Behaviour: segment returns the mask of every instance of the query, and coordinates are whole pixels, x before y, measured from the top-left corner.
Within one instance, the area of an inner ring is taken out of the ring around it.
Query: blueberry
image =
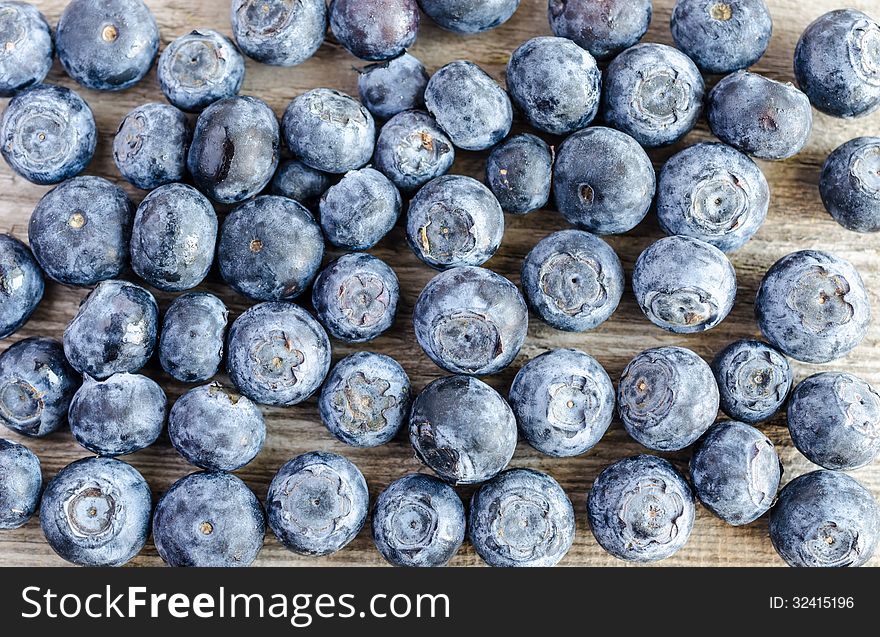
[[[5,42],[4,53],[0,59],[0,97],[12,97],[18,92],[43,81],[52,66],[54,47],[50,28],[43,14],[34,6],[28,3],[15,1],[0,2],[0,41]]]
[[[714,74],[725,74],[750,67],[763,56],[769,45],[773,28],[772,19],[765,0],[677,0],[672,13],[671,22],[672,37],[678,47],[695,62],[702,71]]]
[[[766,217],[770,200],[770,192],[767,180],[758,165],[747,156],[724,144],[704,142],[691,146],[672,156],[663,167],[658,181],[657,214],[660,225],[667,234],[690,236],[715,246],[725,252],[734,251],[743,246],[760,228]]]
[[[722,141],[743,152],[764,160],[780,160],[789,158],[799,153],[809,141],[812,130],[812,111],[808,97],[790,84],[784,84],[754,73],[739,71],[720,80],[709,94],[707,109],[707,118],[712,132]]]
[[[82,302],[77,313],[65,328],[63,340],[65,354],[72,367],[81,373],[104,380],[115,373],[139,371],[147,362],[154,351],[158,325],[158,308],[154,297],[145,289],[135,284],[118,280],[101,281]]]
[[[166,395],[158,384],[145,376],[120,372],[103,381],[97,381],[85,375],[83,384],[73,397],[69,411],[69,420],[71,431],[78,443],[91,452],[103,456],[116,456],[128,454],[148,447],[156,441],[163,430],[166,413]]]
[[[835,220],[847,229],[858,232],[871,233],[880,231],[880,137],[862,137],[848,141],[831,153],[824,165],[819,184],[820,193],[825,207]]]
[[[632,283],[634,294],[642,311],[651,322],[665,330],[680,334],[689,334],[705,331],[717,326],[726,318],[733,306],[737,290],[736,273],[729,259],[716,247],[692,237],[670,236],[659,240],[647,248],[639,257],[634,267]]]
[[[469,537],[476,551],[491,567],[554,567],[566,554],[572,545],[575,533],[575,516],[571,502],[560,485],[548,474],[528,469],[512,469],[502,473],[481,487],[473,494],[470,506]]]
[[[187,383],[202,382],[211,378],[217,373],[223,357],[225,335],[228,316],[227,308],[219,298],[207,293],[188,293],[175,298],[166,310],[161,329],[159,344],[159,358],[162,368],[176,380]]]
[[[391,328],[395,320],[400,296],[399,281],[393,270],[381,260],[368,254],[347,254],[330,263],[318,276],[313,287],[312,302],[318,318],[330,334],[336,338],[348,342],[364,342],[374,339]]]
[[[519,353],[528,331],[528,313],[526,304],[515,285],[505,278],[487,269],[471,267],[450,269],[437,275],[425,286],[414,307],[413,319],[416,338],[427,355],[439,366],[452,373],[479,375],[493,374],[508,366]]]
[[[237,318],[229,331],[227,369],[230,379],[243,394],[259,404],[291,406],[304,401],[320,387],[330,368],[330,342],[321,325],[303,309],[291,303],[279,302],[268,302],[253,306]]]
[[[366,482],[360,470],[345,457],[333,453],[311,452],[294,458],[281,467],[270,484],[266,500],[269,525],[279,541],[290,550],[303,555],[316,556],[328,555],[342,549],[359,533],[367,518],[369,497]]]
[[[279,125],[274,113],[266,103],[258,98],[245,96],[225,98],[213,103],[202,112],[197,120],[186,164],[196,186],[215,201],[222,203],[237,203],[252,197],[264,189],[272,178],[278,165],[280,144]]]
[[[697,497],[712,512],[727,523],[735,526],[748,524],[767,512],[775,500],[782,474],[782,465],[771,441],[757,429],[747,424],[734,421],[724,421],[711,427],[695,448],[690,464],[690,472]]]
[[[513,103],[520,109],[530,124],[539,130],[556,135],[566,135],[585,127],[594,119],[598,111],[600,99],[601,74],[592,55],[568,39],[555,37],[538,37],[527,41],[513,52],[507,66],[507,83]]]
[[[372,532],[376,547],[386,560],[393,565],[403,567],[436,567],[445,566],[457,552],[464,538],[466,522],[464,506],[453,488],[432,476],[420,474],[409,474],[391,483],[378,497],[372,515]]]
[[[60,17],[57,27],[55,39],[59,60],[69,76],[85,87],[96,90],[117,91],[132,87],[147,74],[158,51],[160,34],[155,18],[143,0],[115,0],[108,2],[101,0],[71,0]]]
[[[295,200],[304,206],[311,207],[317,204],[318,200],[331,185],[330,175],[314,169],[297,160],[287,160],[280,163],[270,185],[270,191],[272,195],[283,196]]]
[[[45,286],[42,271],[27,246],[10,234],[0,234],[0,340],[13,334],[26,323],[42,299]]]
[[[615,312],[622,297],[625,283],[622,264],[613,249],[601,239],[587,232],[576,230],[566,230],[557,232],[543,239],[527,255],[523,263],[521,275],[522,286],[530,306],[544,322],[557,329],[576,332],[582,332],[595,328],[608,319]]]
[[[198,472],[184,477],[174,483],[158,502],[152,522],[153,537],[159,556],[171,566],[186,567],[247,567],[255,560],[263,545],[265,530],[265,515],[257,498],[244,482],[234,475],[222,472]]]
[[[680,347],[661,347],[643,351],[630,361],[621,376],[617,392],[618,411],[626,431],[639,443],[650,449],[661,451],[678,451],[694,443],[714,423],[719,407],[719,391],[710,366],[694,352]]]
[[[236,95],[243,84],[245,69],[244,57],[227,37],[215,30],[194,30],[177,38],[168,45],[160,56],[157,68],[157,77],[162,91],[170,103],[186,112],[198,112],[217,100]]]
[[[839,9],[822,15],[807,27],[797,43],[794,58],[794,70],[799,86],[818,110],[836,117],[859,117],[875,111],[880,105],[880,68],[877,63],[880,52],[880,24],[864,13],[853,9]]]
[[[234,471],[248,464],[260,453],[266,438],[266,429],[263,417],[257,406],[247,398],[227,390],[217,382],[189,390],[176,401],[170,411],[168,421],[168,432],[171,443],[186,460],[202,469],[221,471]]]
[[[606,468],[595,480],[588,497],[588,519],[594,536],[603,549],[619,559],[636,562],[654,562],[670,557],[687,543],[694,525],[695,509],[693,492],[683,476],[666,460],[650,455],[638,455],[620,460]]]
[[[218,226],[216,214],[209,200],[196,189],[184,184],[176,183],[159,187],[144,198],[137,210],[133,224],[130,253],[132,268],[139,276],[153,286],[162,290],[175,292],[190,289],[201,283],[207,275],[213,262]]]
[[[309,211],[295,201],[277,196],[261,196],[241,204],[228,215],[222,227],[218,247],[218,262],[222,278],[239,293],[258,300],[288,300],[298,297],[312,282],[320,266],[324,252],[324,243],[320,229]]]
[[[138,471],[124,462],[110,458],[87,458],[75,462],[62,469],[49,483],[42,497],[39,517],[43,532],[51,548],[65,560],[81,566],[120,566],[135,557],[145,545],[148,536],[152,499],[150,487]]]
[[[368,352],[359,352],[343,359],[335,366],[325,382],[321,392],[319,404],[321,419],[332,435],[347,444],[358,447],[375,447],[391,441],[409,415],[411,396],[410,381],[405,371],[396,360],[385,355]]]
[[[471,177],[456,175],[446,175],[434,179],[419,190],[410,202],[407,217],[407,237],[409,245],[422,261],[437,269],[481,265],[491,258],[499,248],[504,234],[504,214],[499,202],[488,188]]]
[[[792,385],[792,371],[788,361],[779,351],[763,342],[752,340],[741,340],[732,343],[718,353],[711,365],[719,389],[721,410],[731,418],[750,424],[754,424],[772,418],[780,409],[787,398]]]
[[[823,363],[842,357],[859,345],[866,336],[872,315],[870,300],[861,276],[849,262],[827,252],[806,250],[790,254],[777,261],[764,276],[758,291],[755,307],[758,324],[765,338],[785,354],[800,361],[812,363]]]
[[[586,453],[597,444],[610,426],[614,414],[615,390],[609,376],[596,360],[582,351],[571,349],[556,349],[533,358],[520,369],[512,384],[508,398],[524,438],[537,450],[554,457],[571,457]]]
[[[425,67],[418,59],[407,53],[384,62],[370,65],[359,71],[358,84],[360,100],[376,119],[387,120],[404,111],[424,107],[424,93],[429,77]]]
[[[12,441],[0,439],[0,531],[18,528],[27,523],[34,514],[37,508],[42,488],[41,466],[38,457],[25,446]],[[0,5],[0,12],[4,9]]]
[[[416,0],[331,0],[329,7],[329,26],[337,41],[354,56],[367,60],[386,60],[400,56],[415,43],[419,31],[420,15]]]
[[[825,372],[812,375],[798,384],[792,393],[787,412],[787,422],[792,439],[798,450],[812,462],[827,469],[840,470],[851,470],[870,464],[880,455],[880,394],[868,383],[855,375],[843,372]]]
[[[455,151],[450,139],[438,126],[436,120],[426,112],[418,111],[405,111],[391,118],[382,128],[377,142],[374,161],[376,168],[382,172],[402,191],[411,192],[449,171],[455,159]]]
[[[44,195],[32,213],[28,227],[29,239],[35,257],[44,271],[51,279],[67,285],[86,286],[121,275],[129,261],[129,248],[134,217],[133,205],[124,190],[104,178],[93,176],[81,176],[67,180]]]
[[[144,190],[150,190],[166,184],[183,180],[186,175],[186,160],[192,134],[190,126],[185,114],[173,106],[155,103],[149,103],[131,110],[119,125],[113,144],[113,159],[120,173],[127,181]]]
[[[669,46],[651,43],[636,45],[617,56],[607,67],[603,95],[603,113],[607,124],[632,136],[642,145],[650,148],[674,144],[692,130],[701,115],[704,93],[704,83],[697,67],[686,55]]]
[[[571,39],[580,46],[586,49],[598,60],[607,60],[636,44],[646,33],[651,22],[653,9],[651,0],[603,0],[599,2],[592,0],[548,0],[548,15],[551,28],[555,35]]]
[[[508,21],[517,10],[521,0],[418,0],[421,10],[441,27],[452,32],[463,34],[474,34],[493,29]]]
[[[553,173],[553,189],[558,210],[570,223],[582,229],[601,235],[625,233],[638,225],[646,215],[652,203],[656,188],[656,176],[650,160],[640,145],[631,137],[621,132],[603,127],[591,127],[573,134],[564,141],[558,150]]]
[[[472,62],[460,60],[446,65],[436,71],[429,81],[425,91],[425,101],[427,109],[456,146],[462,149],[476,151],[490,148],[506,137],[512,127],[512,105],[506,92],[484,71]]]
[[[283,134],[288,147],[293,154],[304,163],[315,169],[334,174],[342,174],[362,167],[371,159],[375,145],[375,124],[372,116],[366,108],[349,96],[333,89],[317,88],[302,94],[291,101],[285,111],[282,121]]]
[[[232,31],[238,45],[245,54],[262,63],[280,66],[294,66],[302,63],[314,55],[324,40],[327,27],[327,12],[325,0],[298,0],[294,3],[287,0],[232,0],[231,13]]]
[[[94,117],[87,103],[76,93],[64,87],[40,84],[16,95],[7,105],[0,122],[0,150],[7,163],[15,172],[28,181],[41,185],[55,184],[78,174],[89,164],[95,152],[97,133]]]
[[[515,416],[509,405],[493,388],[479,380],[468,376],[451,376],[436,380],[426,386],[413,402],[409,423],[409,436],[417,457],[444,480],[453,484],[477,484],[490,479],[502,471],[512,459],[517,441],[517,428]]]
[[[68,406],[80,382],[79,377],[66,360],[61,344],[56,340],[44,337],[31,337],[15,343],[0,355],[0,423],[20,434],[36,437],[43,437],[61,428],[67,422]]]
[[[552,150],[542,139],[530,134],[519,134],[508,139],[497,146],[488,157],[486,167],[486,182],[504,210],[514,214],[525,214],[545,207],[550,199],[553,163],[554,159]]]
[[[330,243],[337,247],[350,250],[366,250],[378,243],[394,226],[401,212],[401,196],[398,190],[386,176],[372,168],[364,168],[347,173],[340,182],[326,190],[320,201],[320,223],[325,236]]]
[[[854,479],[841,472],[818,470],[793,479],[782,491],[770,514],[770,536],[774,547],[782,558],[792,567],[859,567],[871,559],[880,538],[880,511],[872,494]]]

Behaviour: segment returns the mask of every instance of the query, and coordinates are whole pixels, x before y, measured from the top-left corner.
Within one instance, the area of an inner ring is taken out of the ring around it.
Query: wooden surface
[[[771,185],[772,197],[768,220],[752,241],[732,256],[739,282],[738,302],[728,319],[705,335],[677,336],[659,330],[642,317],[628,287],[617,313],[598,329],[582,335],[557,332],[532,317],[528,341],[512,367],[486,380],[505,395],[516,370],[529,358],[554,347],[577,347],[597,357],[615,381],[628,361],[643,348],[674,344],[691,348],[708,360],[731,340],[759,335],[753,316],[753,299],[762,275],[774,261],[792,251],[809,248],[830,250],[852,261],[866,280],[876,313],[880,315],[880,263],[877,258],[880,236],[859,235],[843,230],[824,212],[817,189],[818,175],[826,155],[845,140],[864,134],[880,134],[880,114],[849,122],[816,114],[813,139],[800,157],[781,163],[761,163]],[[388,483],[410,471],[429,471],[415,459],[405,434],[379,449],[358,450],[338,442],[321,426],[314,399],[290,409],[264,408],[268,429],[267,445],[257,459],[238,473],[262,500],[275,471],[292,456],[312,450],[329,450],[346,455],[362,469],[370,486],[371,501]],[[600,550],[588,528],[585,513],[585,496],[597,473],[614,460],[644,451],[615,423],[600,444],[585,456],[562,461],[542,455],[521,442],[511,466],[540,469],[560,480],[577,512],[577,535],[563,565],[624,565]],[[462,37],[446,33],[424,18],[418,42],[412,51],[432,71],[453,59],[472,59],[501,82],[509,54],[526,39],[550,33],[546,17],[547,0],[524,0],[515,17],[503,27],[482,36]],[[411,313],[416,296],[434,273],[412,256],[400,224],[372,253],[388,261],[400,276],[403,300],[395,328],[371,344],[356,347],[334,342],[334,361],[357,350],[368,349],[393,355],[406,367],[416,390],[442,374],[420,350],[413,337]],[[329,86],[356,95],[356,60],[329,40],[307,64],[287,70],[248,62],[243,92],[266,100],[280,117],[291,98],[316,86]],[[662,565],[782,565],[768,539],[766,516],[745,528],[728,527],[700,507],[690,543]],[[138,203],[145,194],[124,183],[111,159],[112,138],[119,121],[129,110],[145,102],[163,100],[153,71],[136,87],[122,93],[99,93],[83,89],[66,77],[57,62],[47,80],[76,89],[93,108],[100,133],[96,156],[85,173],[105,176],[124,187]],[[792,81],[792,55],[797,38],[808,23],[826,11],[842,6],[842,0],[768,0],[775,24],[771,48],[754,70],[779,80]],[[147,0],[160,25],[163,46],[194,27],[210,27],[230,35],[227,0]],[[486,265],[518,282],[520,262],[538,239],[567,226],[557,212],[541,211],[525,217],[510,217],[500,252]],[[29,214],[46,189],[24,181],[3,164],[0,168],[0,229],[26,241]],[[329,558],[303,558],[287,551],[269,533],[257,565],[378,565],[384,563],[371,542],[368,525],[349,546]],[[0,350],[19,339],[37,334],[59,338],[86,290],[65,287],[48,283],[43,302],[25,328],[0,345]],[[0,532],[0,565],[62,565],[44,540],[36,517],[22,529]],[[176,453],[164,435],[153,447],[125,458],[143,473],[157,496],[192,469]],[[41,440],[26,440],[3,429],[2,435],[25,443],[40,456],[46,481],[69,462],[88,455],[65,431]],[[876,321],[864,343],[847,358],[823,367],[850,371],[880,385],[880,321]],[[621,257],[628,276],[640,251],[662,235],[652,213],[636,230],[609,240]],[[793,448],[782,416],[760,427],[776,443],[785,467],[784,482],[815,468]],[[655,0],[655,18],[645,41],[671,43],[668,25],[673,0]],[[215,271],[203,287],[227,301],[233,318],[251,304],[224,286]],[[485,155],[461,152],[452,172],[482,177]],[[674,150],[711,137],[703,121],[678,147],[651,153],[657,169]],[[144,372],[164,385],[172,402],[186,388],[172,381],[153,360]],[[852,473],[880,498],[880,462]],[[36,0],[54,27],[65,3],[61,0]],[[462,566],[482,564],[467,541],[452,564]],[[151,542],[132,565],[162,564]],[[845,4],[880,16],[877,0],[846,0]],[[665,455],[686,471],[688,451]],[[797,380],[820,368],[795,364]],[[157,294],[162,310],[171,302],[168,294]],[[880,566],[880,554],[870,564]]]

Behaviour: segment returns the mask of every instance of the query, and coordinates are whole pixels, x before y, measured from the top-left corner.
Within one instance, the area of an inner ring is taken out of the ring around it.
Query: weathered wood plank
[[[801,156],[783,163],[761,163],[773,190],[769,219],[756,237],[733,257],[741,287],[736,308],[722,325],[706,334],[678,338],[651,326],[641,315],[628,290],[617,314],[601,328],[583,335],[561,333],[533,320],[527,343],[515,365],[488,381],[505,393],[516,370],[528,358],[555,346],[579,347],[596,356],[616,380],[628,360],[642,349],[663,344],[681,344],[708,358],[733,339],[757,335],[752,302],[763,272],[778,258],[799,248],[830,249],[853,261],[868,282],[874,307],[879,309],[880,237],[857,235],[843,230],[824,212],[817,191],[818,174],[826,155],[839,144],[858,135],[880,133],[880,114],[847,122],[816,114],[814,138]],[[426,471],[415,459],[404,435],[381,449],[355,450],[335,441],[319,422],[315,400],[290,409],[265,409],[269,431],[266,447],[258,458],[238,474],[262,497],[277,467],[296,454],[318,449],[346,454],[365,472],[373,498],[391,481],[410,471]],[[642,451],[616,423],[600,445],[584,457],[562,461],[543,456],[521,443],[512,465],[547,470],[564,485],[578,512],[577,541],[563,565],[622,565],[600,549],[587,528],[584,510],[586,493],[597,473],[613,460]],[[546,17],[546,0],[524,0],[516,16],[502,28],[478,37],[461,37],[442,32],[426,19],[414,53],[433,70],[452,59],[472,59],[501,81],[508,55],[526,38],[549,33]],[[330,86],[356,95],[356,60],[328,41],[313,59],[294,69],[280,69],[249,62],[243,93],[263,97],[280,116],[291,97],[316,86]],[[433,273],[410,253],[399,226],[373,252],[393,265],[401,279],[403,300],[396,328],[367,347],[396,356],[419,388],[442,374],[415,345],[411,324],[412,303]],[[782,565],[769,543],[766,518],[744,528],[727,527],[701,508],[691,542],[665,565]],[[123,185],[137,202],[146,194],[126,185],[111,162],[110,149],[118,122],[133,106],[162,99],[153,72],[137,88],[118,94],[103,94],[78,88],[56,64],[48,80],[78,89],[94,110],[100,131],[97,155],[86,173],[102,175]],[[779,80],[792,81],[791,56],[800,31],[817,16],[840,5],[839,0],[768,0],[776,24],[771,48],[755,69]],[[147,0],[158,20],[164,44],[195,27],[209,27],[230,34],[225,0]],[[547,210],[524,217],[510,217],[502,248],[488,265],[517,282],[520,261],[537,240],[566,225],[559,215]],[[26,240],[28,215],[46,189],[28,183],[0,166],[0,228]],[[335,555],[320,559],[304,558],[288,553],[270,536],[259,559],[260,565],[377,565],[382,563],[366,528],[353,543]],[[30,324],[1,347],[23,337],[41,334],[59,337],[85,291],[52,284]],[[36,519],[20,530],[0,532],[0,565],[62,565],[44,541]],[[163,437],[155,446],[128,458],[147,478],[157,495],[191,470]],[[42,458],[46,480],[71,461],[87,455],[65,432],[40,441],[24,440]],[[825,367],[846,369],[880,384],[880,325],[876,323],[865,343],[846,359]],[[651,215],[637,230],[611,240],[629,274],[640,251],[662,234]],[[813,468],[792,446],[782,417],[761,426],[780,449],[788,480]],[[674,0],[655,0],[655,18],[646,41],[671,42],[667,25]],[[236,315],[250,304],[224,287],[214,272],[204,289],[220,294]],[[481,178],[485,155],[462,152],[453,171]],[[880,464],[853,473],[880,498]],[[171,400],[184,391],[153,362],[145,372],[166,386]],[[65,3],[61,0],[36,1],[54,25]],[[452,563],[459,565],[481,564],[467,543]],[[162,564],[151,543],[133,565]],[[878,14],[877,0],[848,0],[847,5]],[[679,147],[710,137],[704,122]],[[334,359],[360,349],[334,342]],[[675,148],[652,153],[658,168]],[[819,368],[796,364],[798,379]],[[686,468],[687,454],[669,454],[679,467]],[[161,293],[160,305],[166,307],[170,297]],[[871,562],[880,566],[880,555]]]

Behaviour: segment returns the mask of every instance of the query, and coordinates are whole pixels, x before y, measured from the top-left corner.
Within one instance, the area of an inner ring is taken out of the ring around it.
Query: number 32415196
[[[793,609],[852,609],[855,605],[854,597],[834,596],[796,596],[789,599],[778,597],[771,597],[770,602],[771,608],[778,609],[790,608]]]

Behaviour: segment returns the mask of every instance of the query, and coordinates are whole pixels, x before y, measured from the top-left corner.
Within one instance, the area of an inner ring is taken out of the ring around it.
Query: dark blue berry
[[[486,182],[505,211],[514,214],[525,214],[542,208],[547,205],[550,197],[553,163],[554,159],[552,150],[542,139],[530,134],[521,134],[512,137],[498,145],[488,157],[486,167]]]
[[[523,263],[521,275],[522,286],[528,303],[544,322],[560,330],[582,332],[595,328],[604,322],[615,312],[622,297],[625,283],[623,267],[614,250],[603,240],[587,232],[576,230],[568,230],[555,233],[540,241],[529,253]]]
[[[223,302],[217,297],[207,293],[189,293],[177,297],[169,306],[164,315],[159,342],[159,358],[162,368],[175,379],[187,383],[207,381],[217,373],[223,357],[228,312]]]
[[[436,71],[429,81],[425,93],[425,101],[427,109],[456,146],[463,149],[476,151],[491,148],[508,135],[512,125],[512,107],[510,99],[498,83],[477,65],[468,61],[459,60],[446,65]]]
[[[421,10],[441,27],[452,32],[463,34],[474,34],[493,29],[508,21],[517,10],[521,0],[418,0]]]
[[[150,103],[136,108],[127,114],[120,124],[113,142],[113,158],[121,175],[133,185],[144,190],[150,190],[169,183],[182,181],[186,175],[186,161],[192,135],[191,129],[185,114],[173,106],[155,103]]]
[[[324,235],[330,243],[337,247],[350,250],[366,250],[374,246],[394,227],[401,212],[401,195],[395,185],[382,173],[372,168],[362,168],[348,173],[336,184],[327,189],[320,200],[320,222]]]
[[[27,180],[40,185],[54,184],[79,174],[91,160],[94,154],[97,140],[97,133],[94,117],[87,103],[76,93],[64,87],[40,84],[18,94],[9,101],[0,122],[0,151],[8,164],[14,171]]]
[[[122,189],[104,178],[92,176],[81,176],[66,181],[44,195],[33,211],[29,224],[29,240],[36,258],[43,270],[51,279],[67,285],[88,286],[120,275],[129,262],[129,247],[134,216],[133,205]]]
[[[258,300],[289,300],[298,297],[312,282],[319,269],[324,253],[324,243],[320,229],[309,211],[296,201],[278,196],[261,196],[242,204],[229,214],[223,224],[218,245],[218,261],[221,275],[228,284],[240,293]]]
[[[824,363],[842,357],[859,345],[866,336],[872,317],[870,300],[861,276],[849,262],[827,252],[807,250],[789,254],[778,261],[768,270],[761,283],[755,303],[755,310],[758,324],[765,338],[785,354],[800,361],[815,363]]]
[[[312,302],[318,318],[330,334],[336,338],[348,342],[364,342],[374,339],[391,328],[395,320],[400,296],[399,280],[393,270],[381,260],[368,254],[347,254],[330,263],[316,278],[312,294]]]
[[[160,34],[155,18],[143,0],[116,0],[109,2],[102,0],[71,0],[60,17],[55,36],[55,40],[59,59],[68,75],[85,87],[96,90],[116,91],[126,89],[136,84],[147,74],[158,51]]]
[[[377,549],[390,564],[403,567],[443,567],[457,552],[464,538],[466,522],[464,506],[453,488],[434,477],[422,474],[409,474],[390,484],[378,497],[372,515],[372,533]]]
[[[517,374],[510,389],[509,400],[524,438],[537,450],[554,457],[568,457],[580,455],[592,449],[601,439],[611,424],[615,408],[615,391],[611,379],[599,363],[584,352],[573,349],[557,349],[537,356],[524,365]]]
[[[603,127],[591,127],[575,133],[566,139],[560,147],[554,164],[553,185],[556,203],[560,213],[573,225],[600,235],[625,233],[638,225],[646,215],[652,203],[656,187],[656,176],[650,160],[640,145],[630,136],[615,130]]]
[[[451,376],[436,380],[425,387],[413,402],[409,423],[409,436],[417,457],[435,472],[442,479],[453,484],[476,484],[491,479],[505,468],[513,457],[517,441],[517,425],[513,412],[505,400],[492,388],[480,380],[467,376]]]
[[[360,470],[345,457],[333,453],[311,452],[294,458],[281,467],[269,486],[266,503],[269,524],[276,537],[287,549],[303,555],[314,556],[328,555],[342,549],[358,534],[367,519],[369,498],[367,484]]]
[[[265,515],[257,498],[241,479],[226,472],[198,472],[184,477],[174,483],[158,502],[152,522],[153,539],[160,557],[170,566],[183,567],[247,567],[256,559],[263,545],[265,530]]]
[[[568,39],[555,37],[538,37],[527,41],[512,53],[507,66],[507,84],[512,100],[533,127],[554,135],[567,135],[588,125],[596,116],[600,103],[601,74],[592,55]]]
[[[410,202],[407,217],[407,237],[409,244],[417,256],[430,266],[440,269],[464,266],[479,266],[491,258],[500,247],[505,227],[503,210],[492,192],[481,183],[470,177],[458,175],[446,175],[434,179],[419,190]]]
[[[764,0],[677,0],[671,16],[671,33],[677,47],[690,57],[702,71],[715,74],[725,74],[750,67],[763,56],[770,42],[773,26],[769,10]]]
[[[437,275],[425,286],[415,305],[413,317],[416,338],[427,355],[439,366],[452,373],[479,375],[493,374],[508,366],[519,353],[528,331],[528,313],[526,304],[515,285],[505,278],[487,269],[472,267],[462,267],[448,270]]]
[[[76,461],[63,469],[47,484],[40,506],[40,523],[47,541],[53,550],[65,560],[81,566],[121,566],[137,555],[145,544],[148,536],[152,501],[150,487],[138,471],[124,462],[115,459],[94,457]]]
[[[78,443],[91,452],[103,456],[116,456],[128,454],[149,447],[157,440],[164,427],[166,412],[166,395],[158,384],[145,376],[120,372],[103,381],[98,381],[86,376],[82,385],[73,397],[69,410],[69,422],[71,431]]]
[[[741,340],[730,344],[717,355],[711,364],[719,389],[721,410],[731,418],[749,424],[753,424],[770,419],[779,411],[787,398],[792,385],[792,371],[788,361],[779,351],[763,342],[752,340]]]
[[[412,192],[435,178],[447,173],[453,164],[455,157],[455,149],[449,137],[441,130],[432,116],[422,111],[404,111],[390,119],[382,128],[377,142],[374,159],[375,167],[386,175],[402,192]]]
[[[285,111],[282,121],[283,135],[289,149],[302,162],[315,169],[334,174],[341,174],[360,168],[369,162],[375,147],[375,124],[372,116],[366,108],[349,96],[333,89],[317,88],[302,94],[292,100]]]
[[[243,394],[260,404],[292,406],[306,400],[320,387],[330,368],[330,343],[325,331],[317,321],[303,309],[291,303],[269,302],[253,306],[237,318],[229,331],[227,369],[230,379]]]
[[[285,0],[232,0],[231,15],[232,31],[238,45],[245,54],[262,63],[280,66],[295,66],[313,56],[323,42],[327,28],[327,12],[325,0],[299,0],[295,3]]]
[[[384,62],[370,65],[359,71],[358,84],[360,100],[376,119],[387,120],[404,111],[424,107],[424,93],[429,77],[425,67],[418,59],[407,53]]]
[[[0,234],[0,340],[13,334],[26,323],[42,299],[45,286],[42,271],[27,246],[10,234]]]
[[[419,29],[420,15],[416,0],[331,0],[329,7],[329,26],[337,41],[354,56],[367,60],[385,60],[398,57],[415,43]]]
[[[633,46],[645,35],[651,22],[653,9],[652,0],[548,0],[548,15],[551,27],[555,35],[571,39],[580,46],[586,49],[598,60],[606,60]]]
[[[661,451],[677,451],[694,443],[714,423],[719,407],[719,391],[711,369],[705,361],[692,351],[679,347],[661,347],[640,352],[625,368],[619,382],[617,397],[619,415],[627,432],[639,443],[650,449]]]
[[[187,461],[202,469],[222,471],[234,471],[248,464],[260,453],[266,438],[266,428],[262,414],[257,406],[247,398],[227,390],[217,382],[190,390],[177,399],[170,411],[168,419],[168,435],[173,446]]]
[[[25,446],[9,440],[0,439],[0,531],[18,528],[27,523],[36,511],[42,489],[41,466],[38,457]],[[4,8],[0,6],[0,12]]]
[[[694,495],[686,480],[667,460],[649,455],[639,455],[618,461],[606,468],[594,481],[588,497],[588,518],[591,530],[599,545],[613,556],[623,560],[637,562],[652,562],[668,558],[682,548],[688,541],[693,527],[695,515]]]
[[[43,81],[52,66],[54,46],[50,28],[43,14],[34,6],[25,2],[5,1],[0,3],[0,42],[4,42],[4,50],[0,58],[0,97],[11,97],[18,92]]]
[[[118,280],[101,281],[82,302],[77,313],[68,324],[64,332],[64,351],[71,366],[79,372],[102,380],[116,373],[127,372],[133,373],[141,369],[152,355],[155,345],[158,327],[158,308],[154,297],[145,289],[132,283]]]
[[[170,42],[160,56],[157,67],[157,78],[163,93],[171,104],[185,111],[198,112],[217,100],[236,95],[241,88],[245,73],[244,58],[232,42],[225,36],[215,30],[195,30]]]
[[[844,227],[853,231],[866,233],[880,231],[880,137],[861,137],[845,143],[832,152],[824,164],[819,186],[824,205],[833,218]]]
[[[319,402],[321,419],[331,434],[346,444],[358,447],[376,447],[392,440],[409,415],[411,396],[410,381],[404,369],[391,357],[369,352],[359,352],[343,359],[334,367],[323,386]]]
[[[315,206],[320,198],[332,183],[329,175],[314,169],[297,160],[287,160],[280,163],[270,186],[270,191],[272,195],[283,196],[295,200],[304,206],[311,207]]]
[[[250,198],[264,189],[272,178],[278,165],[280,144],[279,126],[275,114],[265,102],[257,98],[245,96],[226,98],[215,102],[203,111],[197,120],[187,160],[188,169],[197,187],[214,200],[223,203],[237,203]]]
[[[472,496],[469,517],[469,538],[479,556],[492,567],[554,567],[566,554],[571,547],[575,536],[575,516],[571,502],[560,485],[550,475],[529,469],[512,469],[502,473],[478,489]]]
[[[69,403],[80,384],[80,378],[67,362],[61,344],[56,340],[44,337],[31,337],[15,343],[0,355],[0,422],[17,433],[35,437],[43,437],[61,428],[67,421]]]

